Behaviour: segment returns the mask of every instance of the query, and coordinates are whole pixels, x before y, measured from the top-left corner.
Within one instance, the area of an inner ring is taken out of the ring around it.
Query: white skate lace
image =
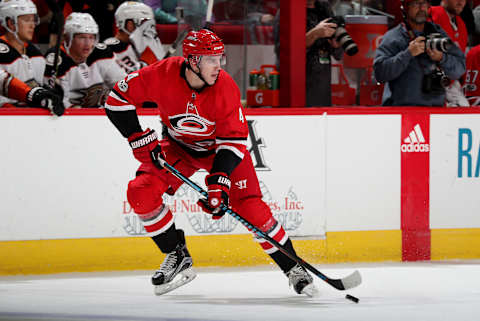
[[[174,268],[177,260],[177,256],[175,252],[173,253],[169,253],[166,258],[162,264],[160,268],[157,272],[168,272]]]
[[[298,265],[297,265],[290,270],[288,274],[289,281],[289,285],[293,285],[297,284],[300,280],[304,279],[311,283],[311,281],[309,275]]]

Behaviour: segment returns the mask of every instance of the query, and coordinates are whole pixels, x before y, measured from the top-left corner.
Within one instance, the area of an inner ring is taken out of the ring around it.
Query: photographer
[[[449,85],[451,80],[459,79],[465,71],[465,57],[461,50],[451,42],[446,33],[437,25],[427,21],[427,15],[429,4],[424,0],[402,0],[402,9],[405,22],[390,30],[385,34],[380,45],[377,49],[374,64],[375,77],[378,81],[386,83],[383,95],[382,104],[386,106],[445,106],[445,87]]]
[[[337,60],[342,59],[343,51],[340,44],[332,36],[336,33],[337,23],[330,22],[330,17],[334,16],[328,1],[307,0],[307,22],[306,45],[307,49],[306,58],[306,106],[331,106],[331,55]]]

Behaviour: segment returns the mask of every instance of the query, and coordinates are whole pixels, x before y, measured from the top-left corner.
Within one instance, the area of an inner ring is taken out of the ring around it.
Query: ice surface
[[[42,276],[0,277],[0,320],[70,320],[74,321],[109,320],[169,321],[180,320],[260,320],[264,321],[329,320],[356,321],[367,320],[398,321],[478,320],[480,313],[480,261],[463,262],[439,262],[411,263],[332,265],[316,266],[321,272],[333,278],[340,278],[358,269],[362,275],[363,283],[357,288],[346,291],[337,291],[318,278],[314,277],[321,296],[314,298],[297,295],[288,285],[288,279],[278,270],[270,267],[233,269],[218,268],[196,269],[198,276],[194,281],[164,296],[155,296],[150,281],[151,271],[61,274]],[[345,299],[347,292],[361,299],[359,305]]]

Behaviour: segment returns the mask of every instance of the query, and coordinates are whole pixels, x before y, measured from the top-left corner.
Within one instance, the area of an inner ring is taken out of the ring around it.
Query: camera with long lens
[[[328,22],[338,24],[335,32],[331,38],[335,38],[336,41],[340,43],[344,51],[347,55],[352,56],[358,53],[358,47],[349,34],[345,28],[345,19],[341,16],[334,16],[329,19]]]
[[[442,36],[442,34],[438,33],[432,33],[426,36],[425,45],[425,50],[428,48],[432,50],[434,49],[439,51],[446,52],[454,45],[453,41],[450,38]]]
[[[431,74],[424,75],[422,83],[422,92],[428,94],[445,94],[445,88],[450,85],[450,80],[441,69],[436,68]]]

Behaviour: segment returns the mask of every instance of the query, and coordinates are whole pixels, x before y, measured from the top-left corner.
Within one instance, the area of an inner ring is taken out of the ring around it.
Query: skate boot
[[[299,294],[305,294],[310,297],[316,296],[318,293],[318,289],[314,285],[312,276],[306,271],[304,267],[303,267],[298,264],[297,263],[294,267],[289,270],[286,274],[289,280],[289,285],[293,286],[294,290]]]
[[[180,243],[172,252],[168,253],[160,267],[152,277],[152,283],[155,287],[154,291],[157,296],[171,291],[193,280],[197,276],[192,267],[193,262],[185,244]]]

